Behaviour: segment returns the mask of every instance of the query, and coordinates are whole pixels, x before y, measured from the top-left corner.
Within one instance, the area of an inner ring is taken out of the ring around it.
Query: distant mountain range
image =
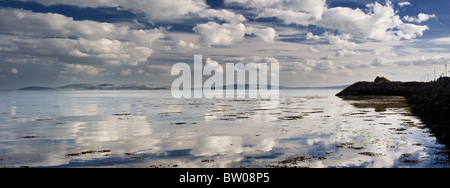
[[[70,84],[72,85],[68,85],[54,88],[48,87],[35,86],[27,87],[19,89],[20,90],[34,90],[32,91],[41,90],[167,90],[170,88],[168,87],[155,85],[147,84]]]
[[[64,91],[65,90],[122,90],[170,90],[171,87],[167,86],[163,86],[148,84],[72,84],[70,85],[62,86],[53,88],[49,87],[34,86],[18,89],[25,91],[38,91],[55,90],[59,91],[60,90]],[[320,89],[344,89],[350,85],[343,85],[345,86],[340,86],[318,87],[293,87],[279,86],[279,90],[297,90]],[[246,84],[244,89],[249,89],[250,85]],[[234,84],[234,89],[238,88],[238,84]],[[270,89],[273,87],[269,85],[267,88]],[[226,86],[223,86],[224,91],[226,88]]]
[[[330,89],[344,89],[348,87],[350,85],[344,85],[342,86],[334,86],[318,87],[290,87],[280,86],[280,90],[312,90],[325,89],[323,90]]]
[[[295,87],[279,86],[279,89],[282,90],[300,90],[317,89],[344,89],[348,87],[350,85],[346,85],[342,86],[336,86],[318,87]],[[243,86],[246,90],[250,88],[250,86],[249,84],[245,84],[245,86]],[[233,87],[233,85],[229,85],[227,86],[223,86],[224,91],[227,87]],[[234,89],[237,89],[239,85],[237,84],[235,84],[234,87]],[[267,89],[272,89],[272,86],[268,84]],[[256,88],[259,88],[259,86],[256,86]]]

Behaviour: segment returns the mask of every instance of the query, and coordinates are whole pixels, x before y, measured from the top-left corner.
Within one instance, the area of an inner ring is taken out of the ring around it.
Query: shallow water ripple
[[[417,117],[412,116],[407,105],[402,97],[359,98],[341,99],[334,96],[336,90],[301,90],[297,91],[282,91],[279,105],[274,105],[273,101],[253,99],[243,100],[208,99],[170,99],[170,91],[68,91],[34,92],[29,91],[11,92],[0,92],[0,167],[143,167],[166,168],[196,167],[221,168],[257,167],[272,168],[320,168],[363,167],[367,168],[438,167],[449,167],[448,152],[445,146],[437,143],[436,139]]]

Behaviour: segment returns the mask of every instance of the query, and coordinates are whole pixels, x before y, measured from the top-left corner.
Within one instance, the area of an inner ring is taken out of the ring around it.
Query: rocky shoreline
[[[361,96],[402,96],[406,97],[407,101],[411,108],[413,114],[419,116],[424,123],[428,126],[438,139],[440,141],[446,144],[450,144],[450,78],[446,77],[433,82],[424,83],[420,82],[359,82],[352,85],[336,95],[338,97]]]

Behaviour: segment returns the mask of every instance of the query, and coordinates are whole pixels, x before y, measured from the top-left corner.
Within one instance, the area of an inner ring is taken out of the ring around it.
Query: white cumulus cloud
[[[8,42],[1,46],[15,46],[9,49],[10,54],[15,54],[25,53],[29,56],[32,56],[30,61],[39,58],[51,58],[58,59],[61,63],[94,65],[103,63],[116,65],[121,64],[125,64],[135,66],[140,62],[145,62],[153,53],[152,45],[154,41],[164,37],[163,30],[159,29],[145,30],[135,30],[125,26],[118,26],[108,23],[101,23],[93,21],[75,21],[71,18],[59,14],[49,13],[35,13],[30,11],[15,9],[0,9],[0,26],[0,33],[5,34],[4,38],[9,38]]]
[[[276,36],[276,31],[272,28],[260,29],[252,27],[248,27],[241,23],[228,23],[220,24],[213,22],[209,22],[205,24],[198,24],[193,30],[201,35],[200,42],[209,45],[216,45],[227,46],[243,41],[246,34],[254,34],[258,38],[265,42],[269,42],[269,43],[273,42]]]
[[[177,45],[179,48],[184,49],[196,49],[200,48],[200,46],[195,44],[191,42],[189,42],[189,43],[183,40],[180,40]]]
[[[240,23],[248,20],[242,15],[238,14],[237,14],[231,11],[224,9],[219,9],[221,10],[215,9],[205,9],[205,10],[198,12],[198,13],[200,17],[209,18],[216,18],[223,21],[227,21],[233,23]]]
[[[411,6],[413,5],[409,2],[402,2],[398,3],[398,6],[403,7],[407,6]]]
[[[18,74],[19,73],[17,69],[16,68],[12,68],[11,73],[16,74]]]
[[[173,19],[175,17],[179,18],[186,15],[196,13],[203,10],[207,8],[206,2],[203,0],[178,0],[174,1],[162,0],[20,0],[23,1],[31,1],[39,3],[47,6],[52,5],[58,5],[62,4],[67,5],[72,5],[82,7],[89,7],[93,8],[104,7],[118,7],[129,10],[137,12],[142,12],[152,19],[165,20]]]
[[[366,5],[366,10],[356,9],[345,7],[339,7],[329,8],[321,1],[304,1],[311,5],[313,4],[317,7],[323,7],[309,12],[301,9],[287,8],[283,6],[260,9],[260,14],[256,17],[276,17],[281,20],[286,24],[294,24],[306,26],[310,25],[314,25],[319,27],[337,31],[342,34],[348,34],[363,39],[388,40],[412,39],[422,36],[424,31],[430,29],[426,26],[403,23],[400,17],[389,0],[384,5],[377,2]],[[258,8],[264,7],[265,3],[261,3],[261,5],[256,5],[257,0],[229,0],[235,2],[246,3],[250,6],[254,6]],[[419,23],[434,17],[421,14],[415,21]],[[296,1],[274,1],[282,4],[298,2]],[[267,3],[272,7],[274,4]]]
[[[225,4],[231,4],[235,3],[240,4],[248,8],[257,8],[259,9],[270,8],[295,11],[307,13],[316,19],[320,20],[324,10],[326,9],[326,0],[225,0]]]
[[[235,24],[220,24],[213,22],[209,22],[205,24],[200,24],[195,27],[194,31],[201,34],[200,42],[210,45],[222,45],[226,46],[242,40],[246,33],[246,27],[243,23]]]
[[[411,22],[415,22],[421,24],[419,23],[425,22],[431,20],[429,19],[437,18],[437,16],[433,14],[428,14],[420,13],[418,16],[418,17],[405,16],[403,19],[406,21]]]
[[[130,69],[124,69],[126,70],[122,70],[120,73],[120,75],[124,76],[128,76],[132,74],[132,70]]]
[[[66,64],[62,70],[60,72],[60,76],[67,75],[76,75],[83,74],[87,75],[96,76],[105,69],[100,69],[93,66],[88,65],[70,64]]]
[[[19,0],[22,1],[33,1],[47,6],[54,5],[70,5],[82,7],[98,8],[101,7],[115,7],[139,13],[143,13],[152,20],[159,20],[169,22],[175,19],[183,19],[191,17],[216,18],[224,21],[236,23],[246,21],[246,19],[243,15],[237,14],[231,11],[222,9],[223,10],[210,9],[204,0]]]

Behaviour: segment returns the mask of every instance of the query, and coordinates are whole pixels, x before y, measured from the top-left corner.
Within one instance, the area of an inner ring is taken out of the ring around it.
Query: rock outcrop
[[[439,140],[447,144],[450,144],[450,78],[446,77],[433,82],[426,83],[418,82],[384,82],[380,83],[374,82],[357,82],[336,95],[340,97],[353,96],[365,96],[369,95],[384,96],[405,96],[414,114],[420,117],[425,124],[429,127]]]

